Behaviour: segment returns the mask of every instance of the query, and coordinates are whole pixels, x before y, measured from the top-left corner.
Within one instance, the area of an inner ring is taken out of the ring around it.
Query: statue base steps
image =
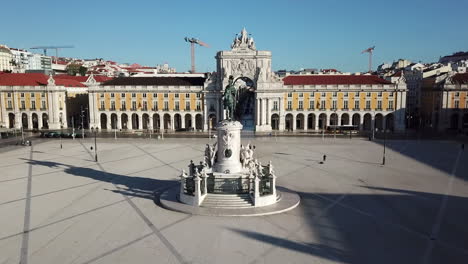
[[[214,194],[208,193],[201,205],[202,207],[217,208],[248,208],[253,207],[253,204],[249,194]]]

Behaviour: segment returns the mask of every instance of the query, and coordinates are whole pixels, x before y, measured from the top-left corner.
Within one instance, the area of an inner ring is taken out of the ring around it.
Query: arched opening
[[[363,124],[363,129],[367,131],[370,131],[372,128],[372,118],[371,114],[368,113],[364,115]]]
[[[352,125],[355,127],[357,127],[357,129],[360,129],[360,115],[356,113],[357,114],[353,114],[352,119]]]
[[[375,115],[375,126],[378,131],[382,131],[383,129],[383,115],[379,113]]]
[[[100,128],[103,129],[107,129],[107,115],[103,113],[101,113],[100,118]]]
[[[164,114],[164,118],[163,116],[164,122],[164,129],[166,129],[166,130],[170,128],[171,126],[171,118],[169,114]]]
[[[235,84],[238,96],[237,101],[236,107],[234,115],[236,120],[238,120],[243,126],[243,130],[254,130],[254,120],[255,98],[255,84],[250,78],[246,77],[235,78]]]
[[[388,114],[385,116],[386,128],[387,130],[394,131],[394,115],[392,114]]]
[[[298,129],[303,130],[304,128],[304,116],[303,114],[300,114],[296,115],[296,129]]]
[[[159,129],[160,127],[160,118],[159,114],[154,114],[153,117],[153,129]]]
[[[459,125],[458,123],[459,117],[460,116],[456,113],[455,113],[451,115],[450,120],[450,128],[453,129],[458,129]]]
[[[113,113],[112,115],[111,113],[111,128],[113,129],[117,129],[117,123],[118,121],[117,114]]]
[[[327,123],[327,117],[325,113],[323,113],[319,115],[319,121],[318,119],[319,124],[319,128],[321,129],[325,129],[327,127],[325,127]]]
[[[311,130],[315,130],[315,123],[316,121],[315,122],[316,117],[315,119],[315,114],[308,114],[308,122],[307,129]]]
[[[181,129],[181,123],[182,125],[181,119],[181,115],[179,114],[175,114],[174,117],[174,129],[177,130]]]
[[[132,129],[136,130],[139,129],[139,118],[137,114],[135,113],[133,115],[132,113],[131,119],[132,117],[131,123],[132,121]]]
[[[124,113],[123,113],[121,117],[121,125],[122,129],[128,129],[128,115]]]
[[[293,115],[291,114],[287,114],[285,118],[285,129],[288,131],[292,131],[293,129]]]
[[[332,113],[334,114],[331,114],[330,119],[330,125],[334,126],[338,125],[338,115],[336,113]]]
[[[32,116],[32,125],[33,127],[31,128],[35,129],[39,129],[38,116],[36,113],[33,113]]]
[[[26,113],[23,113],[21,117],[22,117],[22,125],[23,129],[28,129],[28,117]]]
[[[142,120],[142,125],[143,129],[150,129],[149,124],[149,115],[145,113],[144,115],[143,113]]]
[[[341,124],[342,126],[349,125],[349,114],[345,113],[344,112],[341,116]]]
[[[271,124],[272,130],[279,130],[279,115],[277,114],[273,114],[271,117]]]
[[[463,122],[462,127],[464,128],[468,128],[468,113],[465,113],[463,116]]]
[[[9,128],[14,128],[15,122],[15,115],[13,113],[9,113],[8,115],[9,119]]]
[[[208,117],[208,129],[210,129],[211,130],[216,128],[217,120],[216,115],[214,114],[210,114]]]
[[[192,118],[191,114],[186,114],[184,120],[185,118],[184,123],[185,127],[187,130],[191,130],[192,126],[193,126],[192,123]]]
[[[49,128],[48,121],[48,114],[44,113],[42,115],[42,127],[43,129],[47,129]]]
[[[203,119],[201,114],[197,114],[195,117],[195,128],[198,130],[203,130]]]

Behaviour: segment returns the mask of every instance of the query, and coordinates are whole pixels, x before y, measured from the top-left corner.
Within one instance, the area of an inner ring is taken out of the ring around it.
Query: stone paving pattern
[[[7,147],[0,152],[0,263],[264,263],[468,263],[468,154],[457,143],[446,141],[387,141],[387,165],[381,166],[383,142],[372,142],[360,139],[274,138],[243,138],[257,146],[257,154],[262,163],[272,160],[278,176],[278,185],[300,192],[301,204],[285,214],[256,217],[219,217],[190,215],[166,210],[155,204],[153,197],[168,188],[177,184],[177,176],[190,160],[198,161],[202,159],[204,146],[208,139],[172,139],[158,140],[118,139],[98,139],[98,163],[94,162],[93,139],[77,140],[64,140],[62,150],[58,140],[37,141],[32,147]],[[328,156],[325,164],[318,164],[324,154]]]

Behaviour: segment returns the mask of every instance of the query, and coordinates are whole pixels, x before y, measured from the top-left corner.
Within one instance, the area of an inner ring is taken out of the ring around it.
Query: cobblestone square
[[[358,138],[346,139],[296,137],[243,137],[243,143],[249,141],[256,146],[256,156],[263,163],[273,161],[278,178],[277,185],[297,191],[301,197],[300,205],[288,213],[257,217],[216,217],[188,215],[167,210],[159,206],[155,197],[164,190],[178,184],[178,176],[190,160],[201,161],[207,139],[97,139],[99,163],[94,161],[94,143],[91,139],[79,140],[64,140],[62,150],[58,139],[35,142],[32,147],[10,147],[0,149],[0,263],[77,263],[346,263],[468,263],[468,156],[456,142],[445,141],[386,140],[386,164],[382,167],[383,141],[372,142]],[[321,165],[323,155],[328,157]]]

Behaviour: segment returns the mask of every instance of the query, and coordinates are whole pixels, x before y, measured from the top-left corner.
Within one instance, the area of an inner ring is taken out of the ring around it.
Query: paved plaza
[[[272,160],[278,177],[278,185],[297,191],[301,197],[301,204],[291,211],[276,215],[252,217],[220,217],[189,215],[167,210],[158,205],[157,194],[178,184],[178,176],[191,160],[198,161],[202,160],[207,139],[98,139],[98,162],[94,162],[94,140],[64,140],[62,150],[58,139],[35,142],[32,147],[8,147],[0,149],[0,263],[64,263],[292,263],[468,263],[468,154],[461,150],[459,143],[445,141],[387,140],[386,165],[381,167],[383,147],[382,141],[372,142],[358,138],[344,139],[251,137],[242,139],[255,144],[257,157],[264,163]],[[320,165],[323,155],[327,156],[325,163]]]

